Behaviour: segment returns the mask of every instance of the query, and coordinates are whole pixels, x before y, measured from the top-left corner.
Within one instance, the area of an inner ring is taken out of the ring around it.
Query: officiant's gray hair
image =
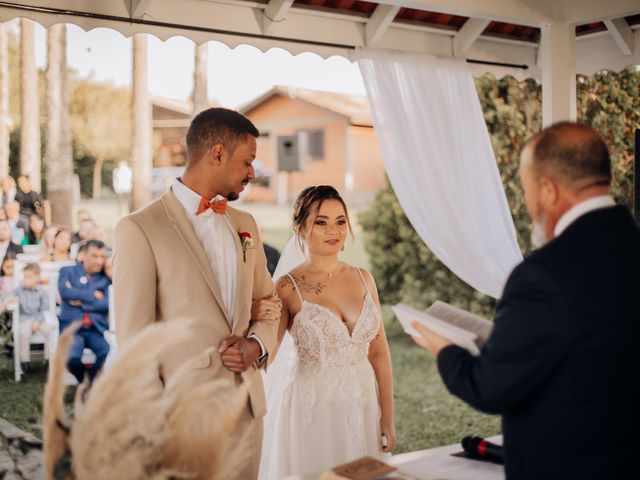
[[[589,126],[566,121],[554,124],[544,129],[532,138],[529,143],[533,149],[533,167],[539,175],[544,175],[566,184],[571,184],[580,180],[590,180],[607,186],[611,181],[611,162],[607,146],[598,132]]]
[[[325,185],[307,187],[301,191],[296,200],[293,210],[293,226],[298,236],[298,242],[302,241],[302,233],[304,226],[312,211],[313,207],[317,204],[316,211],[319,211],[324,201],[329,200],[335,200],[340,202],[344,209],[350,235],[354,237],[353,231],[349,216],[348,210],[346,204],[340,194],[333,186]]]

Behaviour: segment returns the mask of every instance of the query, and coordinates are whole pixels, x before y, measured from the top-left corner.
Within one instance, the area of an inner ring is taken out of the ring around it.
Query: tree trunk
[[[135,34],[133,40],[133,95],[132,104],[133,126],[132,159],[133,172],[132,185],[132,209],[137,210],[151,201],[151,189],[152,147],[151,143],[152,131],[152,124],[151,120],[152,112],[147,82],[147,34]]]
[[[208,77],[207,73],[208,55],[208,42],[200,45],[196,45],[195,52],[194,86],[193,95],[192,94],[193,108],[192,117],[195,117],[199,113],[208,107],[208,90],[207,81]]]
[[[9,76],[8,39],[5,24],[0,23],[0,179],[9,175],[10,131],[9,102]]]
[[[20,159],[21,173],[30,175],[32,190],[41,191],[40,156],[41,145],[40,130],[39,107],[38,74],[35,62],[35,24],[32,20],[21,18],[21,60],[20,64],[21,82],[21,130]]]
[[[66,58],[66,25],[58,24],[48,28],[48,66],[46,75],[47,83],[46,99],[47,113],[47,126],[46,147],[48,196],[50,200],[52,210],[51,215],[52,223],[67,225],[72,225],[73,181],[73,168],[69,119],[69,100]]]
[[[93,176],[93,180],[92,199],[98,199],[101,197],[102,177],[102,168],[104,164],[104,158],[101,156],[97,156],[96,161],[94,167]]]

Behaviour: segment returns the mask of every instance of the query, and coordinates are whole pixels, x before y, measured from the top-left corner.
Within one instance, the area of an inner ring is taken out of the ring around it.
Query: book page
[[[493,322],[465,310],[441,301],[436,301],[424,312],[430,315],[445,321],[450,324],[474,333],[477,336],[476,343],[481,348],[488,338],[492,330]]]
[[[403,327],[406,333],[413,336],[421,335],[413,328],[411,324],[416,321],[438,334],[443,336],[452,342],[466,349],[475,355],[479,355],[479,348],[475,342],[476,338],[476,334],[465,330],[457,326],[448,323],[435,317],[402,304],[399,304],[392,307],[393,311]]]

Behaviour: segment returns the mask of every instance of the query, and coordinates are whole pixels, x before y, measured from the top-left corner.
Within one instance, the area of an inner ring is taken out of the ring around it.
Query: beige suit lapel
[[[235,233],[236,258],[237,262],[236,295],[235,293],[235,306],[234,310],[236,319],[240,319],[245,318],[246,314],[245,310],[248,306],[244,300],[246,298],[244,293],[247,287],[247,270],[243,255],[242,246],[239,234],[242,231],[235,217],[233,210],[228,210],[226,214],[227,219]],[[236,333],[237,328],[240,327],[238,320],[233,326],[234,333]]]
[[[184,209],[171,190],[162,196],[162,202],[169,218],[179,236],[182,240],[190,254],[192,255],[216,300],[220,306],[228,325],[231,325],[223,299],[220,287],[213,273],[210,262],[205,252],[203,247],[186,215]]]

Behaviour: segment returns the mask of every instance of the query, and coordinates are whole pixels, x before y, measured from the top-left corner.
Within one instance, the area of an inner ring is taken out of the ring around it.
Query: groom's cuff
[[[263,343],[260,339],[255,333],[250,333],[247,338],[250,339],[255,339],[259,345],[261,350],[261,354],[257,360],[258,363],[262,363],[262,360],[266,357],[267,353]]]

